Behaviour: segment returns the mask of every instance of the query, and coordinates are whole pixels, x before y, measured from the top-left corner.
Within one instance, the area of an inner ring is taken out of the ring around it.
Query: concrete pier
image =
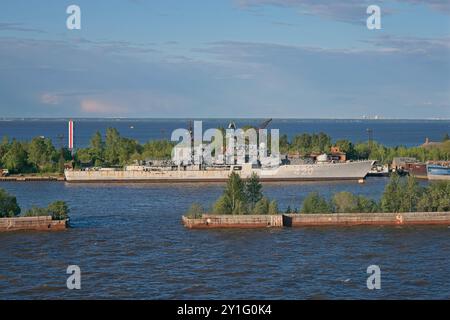
[[[193,219],[182,216],[183,224],[188,228],[256,228],[279,227],[283,226],[283,215],[211,215],[205,214],[200,218]]]
[[[17,231],[55,231],[64,230],[67,228],[68,220],[52,220],[52,216],[39,216],[37,217],[22,217],[4,218],[0,218],[0,232]]]
[[[336,214],[294,214],[284,215],[285,226],[299,227],[310,226],[324,226],[328,225],[333,226],[378,225],[431,225],[446,224],[450,225],[450,212],[409,212],[405,213],[352,213],[348,214],[344,213]]]
[[[209,228],[256,228],[279,227],[298,227],[321,226],[351,226],[374,225],[450,225],[450,212],[409,212],[405,213],[344,213],[322,214],[290,214],[268,215],[211,215],[207,214],[199,218],[194,219],[183,216],[182,220],[185,227],[202,229]]]

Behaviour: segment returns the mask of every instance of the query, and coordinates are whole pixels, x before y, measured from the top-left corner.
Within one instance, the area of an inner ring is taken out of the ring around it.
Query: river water
[[[143,299],[333,299],[417,299],[421,298],[450,299],[450,230],[449,226],[427,227],[321,227],[283,229],[243,230],[186,230],[181,223],[181,216],[194,200],[209,205],[222,193],[223,184],[191,184],[169,185],[143,184],[68,184],[61,182],[1,182],[0,187],[16,195],[23,209],[34,205],[46,206],[50,202],[59,199],[67,201],[71,208],[71,230],[52,233],[0,233],[0,299],[27,299],[31,298],[54,299],[104,298]],[[309,191],[317,191],[327,196],[338,191],[346,190],[376,198],[380,196],[387,182],[387,178],[369,178],[363,186],[353,182],[264,184],[265,195],[278,200],[281,209],[298,206]],[[81,290],[67,290],[66,285],[66,269],[68,265],[78,265],[81,269]],[[366,284],[368,265],[378,265],[381,270],[381,290],[368,290]]]

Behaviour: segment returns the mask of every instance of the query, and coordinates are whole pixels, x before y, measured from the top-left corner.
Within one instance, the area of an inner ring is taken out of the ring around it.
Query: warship
[[[366,161],[328,162],[319,162],[308,164],[284,164],[277,166],[268,167],[258,166],[248,163],[237,165],[230,165],[204,166],[200,165],[180,166],[154,165],[134,165],[123,168],[88,168],[79,170],[69,169],[65,170],[65,178],[67,182],[166,182],[170,183],[175,182],[219,182],[226,181],[232,172],[239,174],[244,179],[249,178],[254,172],[258,175],[261,181],[310,181],[333,180],[360,180],[365,178],[375,162],[371,160]]]
[[[191,182],[222,182],[227,180],[232,172],[238,173],[242,179],[247,179],[253,174],[257,174],[262,182],[299,181],[342,180],[363,180],[372,168],[375,161],[370,160],[360,161],[337,161],[327,154],[318,155],[315,159],[290,159],[287,155],[282,160],[280,155],[276,156],[271,155],[263,157],[264,151],[258,150],[258,158],[256,162],[245,160],[243,164],[235,160],[235,154],[225,155],[223,151],[219,153],[219,161],[212,163],[205,163],[203,159],[197,158],[192,148],[189,146],[185,148],[179,148],[173,154],[172,160],[149,160],[119,168],[109,168],[93,167],[76,170],[67,168],[64,172],[66,182],[156,182],[160,183]],[[268,119],[260,125],[259,129],[265,129],[272,119]],[[246,146],[241,151],[238,147],[237,153],[245,154],[249,151]],[[232,121],[227,128],[235,130],[236,125]],[[264,144],[260,144],[263,150],[267,149]],[[192,133],[192,125],[190,124],[189,132]]]

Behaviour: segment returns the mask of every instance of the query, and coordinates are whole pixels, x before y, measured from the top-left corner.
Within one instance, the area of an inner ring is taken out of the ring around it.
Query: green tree
[[[268,214],[269,210],[269,200],[265,197],[264,197],[258,201],[253,209],[253,214],[263,215]]]
[[[224,191],[224,195],[226,196],[229,201],[231,208],[231,212],[234,212],[235,209],[239,201],[240,202],[246,203],[244,188],[245,188],[245,185],[243,181],[237,173],[233,172],[230,175],[228,180]]]
[[[292,140],[291,147],[292,151],[303,153],[307,153],[311,151],[311,137],[309,134],[305,133],[303,134],[294,136]]]
[[[76,159],[80,162],[86,164],[90,164],[92,163],[92,159],[89,149],[78,149],[76,155]]]
[[[23,216],[30,217],[42,216],[46,216],[50,215],[48,209],[46,208],[42,208],[34,206],[33,207],[26,211],[25,215]]]
[[[139,151],[138,151],[140,147],[136,140],[129,139],[125,138],[121,138],[119,143],[118,156],[118,164],[123,165],[124,165],[130,162],[131,158],[134,154],[139,153]]]
[[[239,200],[238,200],[235,205],[235,207],[233,210],[232,214],[237,215],[243,215],[248,214],[248,207],[245,201]]]
[[[68,219],[69,209],[67,205],[64,201],[56,201],[52,203],[46,208],[42,208],[34,206],[28,210],[25,214],[25,216],[29,217],[36,216],[51,216],[53,220],[64,220]]]
[[[414,212],[417,210],[417,206],[419,201],[422,196],[423,190],[420,186],[417,181],[413,176],[409,176],[406,181],[401,184],[400,197],[401,195],[400,202],[401,202],[399,212]]]
[[[9,194],[3,189],[0,189],[0,218],[11,217],[13,217],[19,215],[21,211],[20,207],[18,206],[16,197]]]
[[[363,196],[358,196],[358,212],[367,213],[373,213],[378,212],[380,211],[379,204],[375,201],[371,199],[369,199]]]
[[[93,136],[91,139],[90,144],[90,152],[93,162],[96,166],[100,166],[103,164],[105,156],[105,144],[99,131],[97,131]]]
[[[7,136],[4,136],[0,144],[0,168],[3,167],[3,160],[2,160],[4,156],[8,151],[10,146],[9,139]]]
[[[62,173],[64,172],[65,164],[67,161],[71,161],[72,159],[72,155],[70,151],[66,148],[62,148],[59,150],[58,169],[60,173]]]
[[[331,207],[324,197],[320,196],[317,192],[312,192],[304,199],[301,210],[302,213],[331,213],[332,211]]]
[[[449,141],[450,139],[450,137],[448,133],[446,133],[443,138],[442,141],[443,142]]]
[[[418,211],[430,212],[445,211],[450,211],[450,181],[437,181],[432,183],[426,188],[418,202],[417,207]]]
[[[214,203],[213,208],[213,213],[216,214],[222,214],[220,215],[227,214],[232,214],[233,210],[229,199],[226,195],[223,195]]]
[[[65,164],[65,160],[63,152],[60,152],[60,154],[58,162],[58,170],[60,174],[64,173]]]
[[[257,202],[261,200],[263,197],[262,190],[262,186],[259,179],[258,175],[256,173],[252,173],[251,177],[245,182],[245,199],[249,205],[250,209],[253,209]]]
[[[32,139],[28,146],[28,163],[32,164],[38,171],[51,171],[53,166],[53,159],[56,155],[56,151],[50,139],[41,137],[37,137]]]
[[[387,185],[381,199],[381,209],[385,212],[412,212],[416,211],[420,200],[424,191],[420,186],[415,178],[411,176],[407,178],[407,180],[403,180],[396,174],[392,174],[390,181]]]
[[[170,159],[171,157],[172,150],[174,146],[172,142],[167,140],[154,140],[146,143],[143,147],[143,159]]]
[[[333,211],[337,213],[373,213],[379,211],[379,207],[377,203],[373,200],[367,198],[363,196],[358,196],[353,194],[349,192],[339,192],[334,195],[332,201]]]
[[[277,201],[273,200],[272,200],[269,205],[268,212],[269,215],[275,215],[279,214],[278,204]]]
[[[334,195],[332,199],[333,209],[334,207],[334,212],[341,213],[355,213],[359,211],[359,204],[358,197],[349,192],[339,192]]]
[[[288,136],[285,134],[284,134],[280,136],[279,141],[279,150],[281,154],[285,154],[289,152],[290,145],[289,143]]]
[[[198,203],[193,203],[189,209],[186,215],[187,217],[192,218],[201,218],[204,213],[204,210],[202,206]]]
[[[356,152],[353,144],[348,140],[337,140],[335,144],[340,150],[342,152],[346,153],[346,157],[349,159],[356,159]]]
[[[105,159],[108,163],[112,165],[116,165],[119,164],[119,158],[120,142],[121,138],[119,132],[114,128],[108,128],[106,131],[105,152]]]
[[[313,145],[315,149],[315,150],[312,151],[324,152],[328,152],[330,149],[332,143],[331,142],[331,137],[328,135],[322,132],[318,133],[320,134],[314,135],[313,136]]]
[[[381,199],[381,209],[385,212],[400,212],[402,203],[401,184],[400,178],[398,174],[392,174],[389,182],[386,186]]]
[[[63,201],[55,201],[48,206],[47,209],[53,220],[63,220],[68,219],[69,209],[67,204]]]
[[[359,143],[355,145],[355,157],[358,159],[367,159],[369,158],[370,150],[368,143]]]
[[[27,154],[23,146],[19,141],[13,140],[9,148],[9,149],[3,157],[2,161],[5,167],[12,173],[24,172],[27,167]]]

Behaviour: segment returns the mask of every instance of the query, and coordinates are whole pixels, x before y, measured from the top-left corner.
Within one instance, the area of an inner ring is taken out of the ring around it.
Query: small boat
[[[389,176],[390,175],[389,166],[387,165],[380,165],[375,163],[371,169],[368,173],[368,176],[379,177]]]

